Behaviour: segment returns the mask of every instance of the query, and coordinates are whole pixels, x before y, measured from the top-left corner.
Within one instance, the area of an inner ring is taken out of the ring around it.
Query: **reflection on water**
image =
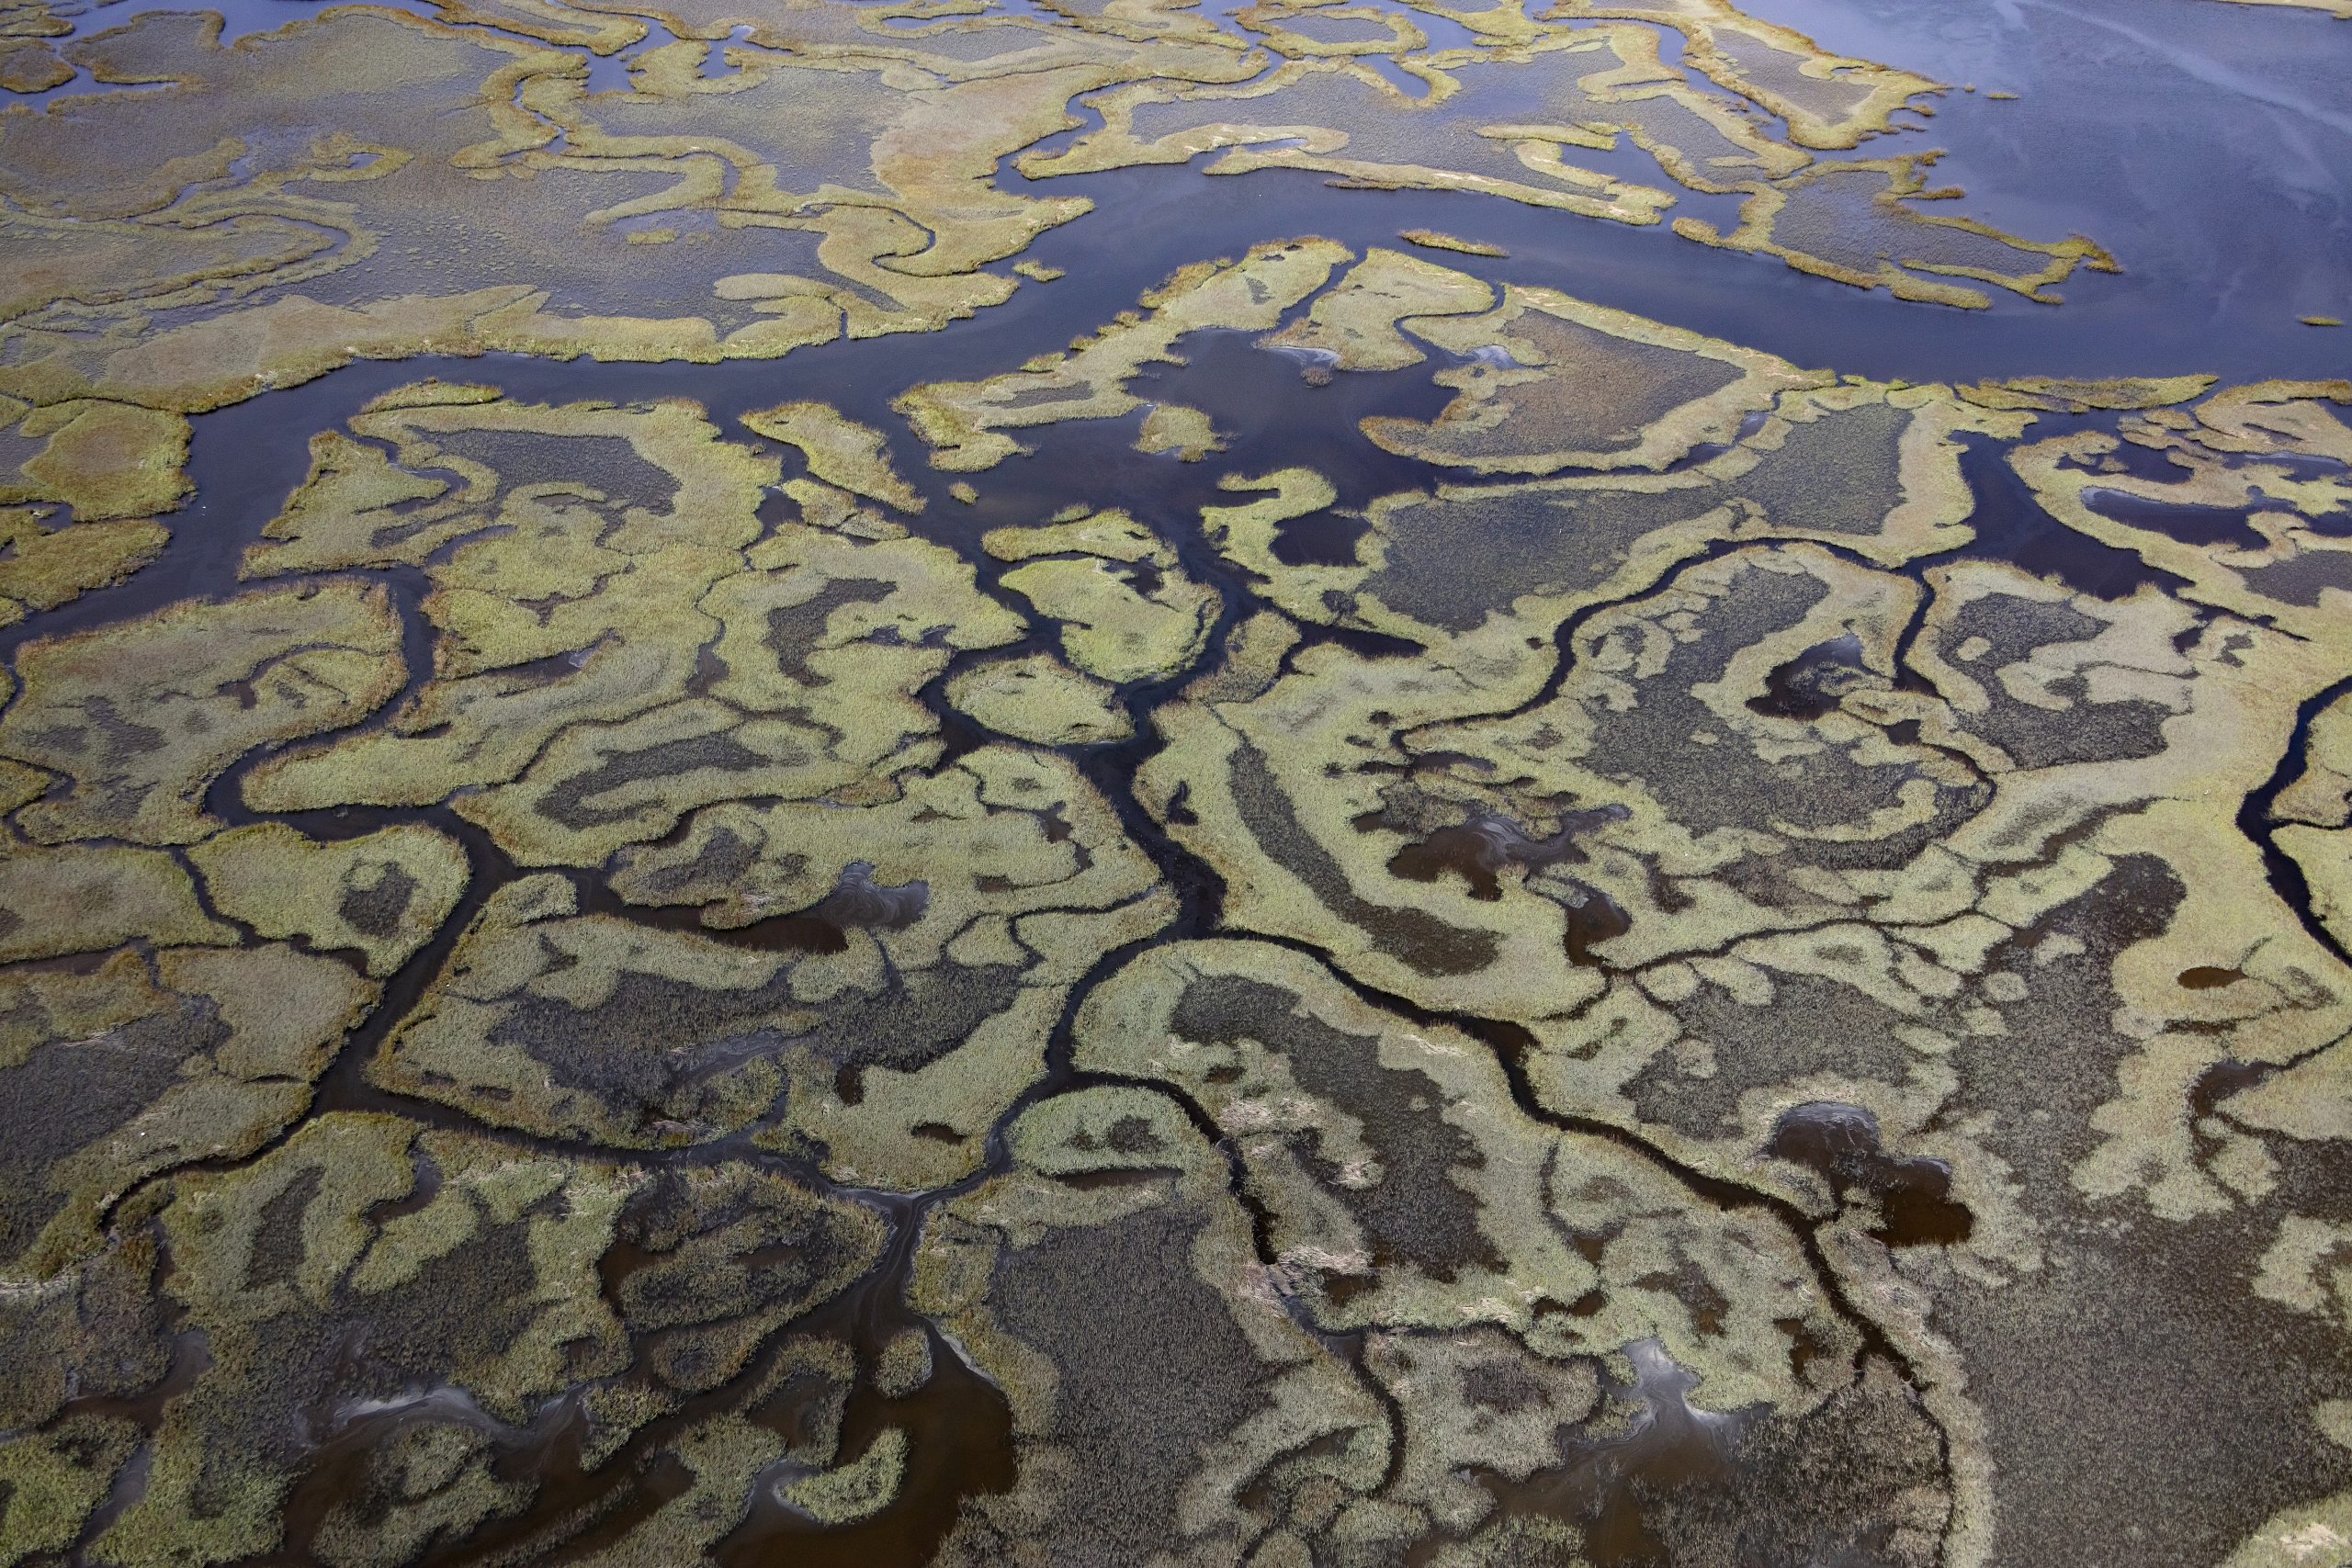
[[[1940,173],[1982,197],[1988,220],[2005,226],[2063,222],[2099,235],[2130,232],[2124,292],[2135,315],[2158,294],[2183,318],[2182,346],[2256,333],[2286,345],[2302,314],[2344,316],[2352,293],[2352,197],[2342,178],[2352,110],[2341,67],[2342,39],[2325,10],[2278,6],[2253,13],[2227,3],[2123,7],[2092,0],[2011,5],[1969,0],[1927,13],[1874,0],[1760,0],[1751,10],[1817,36],[1826,45],[1879,59],[1896,58],[1979,91],[1939,98],[1931,137],[1951,149]]]
[[[1721,1482],[1735,1472],[1740,1438],[1754,1413],[1720,1413],[1696,1408],[1688,1400],[1701,1380],[1676,1364],[1656,1339],[1626,1346],[1623,1355],[1630,1376],[1604,1383],[1605,1395],[1615,1407],[1611,1427],[1578,1446],[1566,1464],[1522,1485],[1498,1487],[1500,1502],[1511,1512],[1573,1521],[1583,1529],[1583,1553],[1597,1564],[1632,1564],[1659,1561],[1664,1546],[1643,1519],[1643,1498]]]

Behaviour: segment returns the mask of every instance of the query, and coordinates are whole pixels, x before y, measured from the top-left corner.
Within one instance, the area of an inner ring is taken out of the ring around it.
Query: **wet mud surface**
[[[2352,430],[2343,254],[2346,28],[2320,3],[1958,9],[1916,28],[1868,0],[1503,5],[825,0],[722,8],[481,0],[341,6],[0,6],[0,1566],[781,1563],[2343,1568],[2351,1563]],[[2151,60],[2185,80],[2162,145],[2251,101],[2286,129],[2142,172],[2143,224],[2062,111]],[[2273,217],[2224,264],[2216,188]]]

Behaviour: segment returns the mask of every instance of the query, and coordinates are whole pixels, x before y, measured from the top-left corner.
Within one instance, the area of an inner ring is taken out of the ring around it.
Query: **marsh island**
[[[0,1566],[923,1568],[2347,1568],[2352,1528],[2352,14],[2339,0],[0,0]]]

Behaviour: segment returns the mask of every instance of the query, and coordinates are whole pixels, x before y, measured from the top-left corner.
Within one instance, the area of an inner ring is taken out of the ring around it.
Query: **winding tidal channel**
[[[2313,0],[426,0],[0,1],[0,1568],[2352,1568],[2352,5]]]

